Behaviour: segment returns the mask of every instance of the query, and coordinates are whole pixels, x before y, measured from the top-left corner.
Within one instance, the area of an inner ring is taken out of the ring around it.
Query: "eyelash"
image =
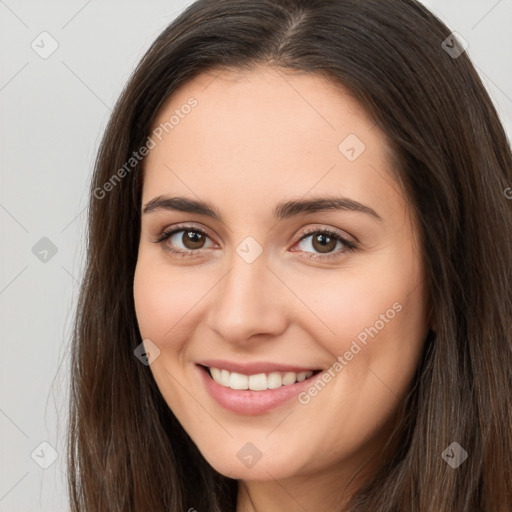
[[[356,251],[358,248],[357,244],[348,240],[335,231],[328,229],[313,229],[302,233],[296,243],[296,245],[313,234],[323,234],[343,244],[344,248],[335,252],[323,254],[315,253],[305,253],[309,256],[303,256],[307,259],[324,260],[336,257],[343,253]],[[189,250],[186,251],[174,249],[168,245],[164,246],[165,242],[177,233],[184,231],[190,231],[201,234],[206,237],[210,238],[206,232],[194,226],[186,225],[176,226],[168,231],[163,231],[154,243],[161,244],[165,250],[177,256],[182,257],[194,256],[200,249],[195,251]]]

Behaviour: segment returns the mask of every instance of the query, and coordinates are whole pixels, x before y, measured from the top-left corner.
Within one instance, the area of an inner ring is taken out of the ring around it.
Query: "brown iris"
[[[321,253],[327,253],[332,251],[336,246],[337,240],[333,238],[326,234],[321,233],[314,235],[312,243],[315,250]]]
[[[182,241],[185,247],[190,250],[199,249],[203,247],[205,242],[205,237],[201,232],[194,231],[188,230],[190,231],[184,231],[182,238]]]

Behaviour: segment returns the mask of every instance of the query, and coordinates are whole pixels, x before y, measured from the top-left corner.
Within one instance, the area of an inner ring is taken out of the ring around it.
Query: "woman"
[[[74,335],[69,453],[72,510],[96,511],[399,511],[478,512],[512,510],[512,408],[510,403],[512,356],[512,205],[505,192],[512,182],[512,159],[508,142],[493,105],[461,45],[440,21],[414,0],[303,0],[255,1],[223,0],[195,2],[158,37],[135,71],[116,106],[100,148],[91,189],[87,270],[81,291]]]

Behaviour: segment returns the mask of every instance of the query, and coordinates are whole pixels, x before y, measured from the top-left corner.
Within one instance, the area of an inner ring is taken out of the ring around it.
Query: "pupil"
[[[193,231],[189,231],[184,233],[182,242],[183,241],[184,245],[191,249],[195,249],[200,248],[204,245],[204,239],[201,233],[195,232]]]
[[[319,234],[313,238],[313,245],[316,250],[321,253],[327,253],[331,251],[335,248],[336,244],[336,240],[332,239],[326,234]],[[317,248],[317,244],[319,244],[318,246]]]

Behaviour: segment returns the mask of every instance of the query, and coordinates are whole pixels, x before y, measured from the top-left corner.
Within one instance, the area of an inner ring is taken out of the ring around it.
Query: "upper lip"
[[[197,364],[208,367],[222,369],[246,375],[254,375],[262,373],[283,372],[294,372],[296,373],[320,370],[317,368],[307,367],[298,365],[294,365],[271,362],[239,362],[217,359],[200,360]]]

